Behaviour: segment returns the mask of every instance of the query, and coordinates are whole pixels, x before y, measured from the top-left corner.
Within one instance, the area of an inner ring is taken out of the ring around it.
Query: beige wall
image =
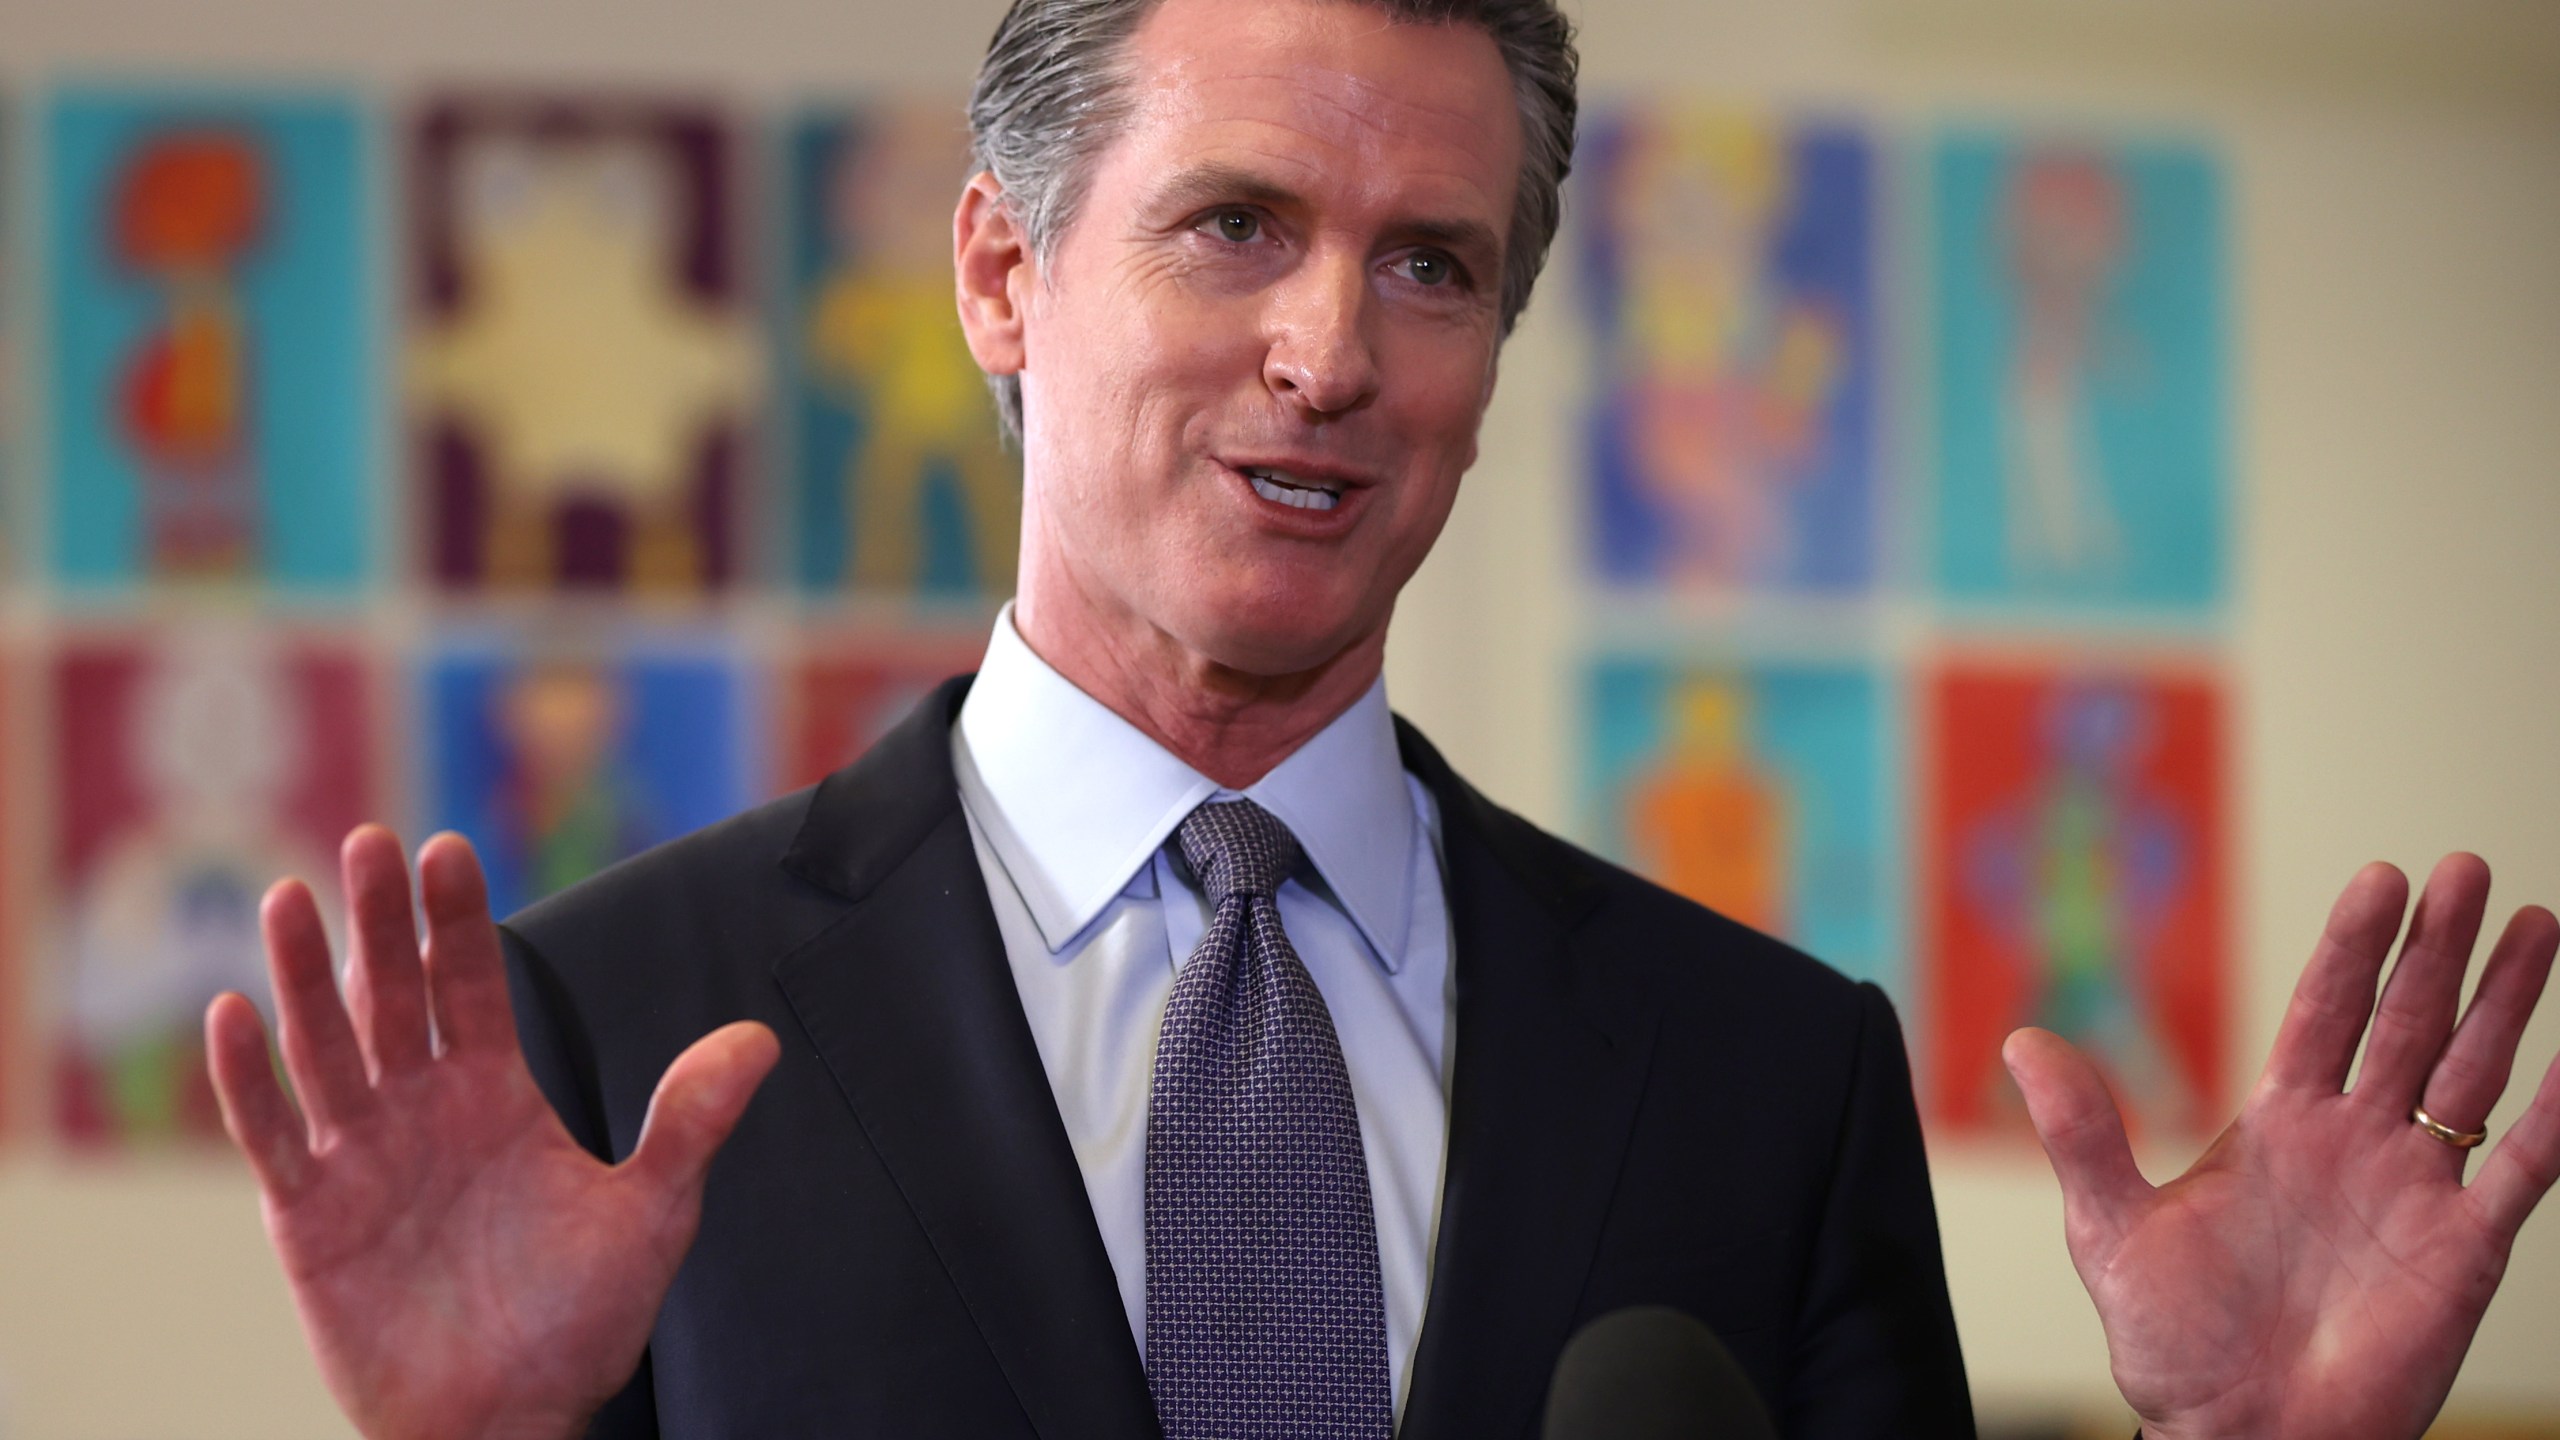
[[[2359,861],[2381,855],[2414,869],[2456,845],[2482,850],[2499,866],[2501,898],[2560,900],[2560,751],[2543,732],[2560,698],[2560,280],[2560,7],[2532,0],[2403,6],[2382,0],[1761,0],[1581,0],[1589,94],[1681,93],[1831,106],[1913,126],[1946,115],[2164,128],[2211,139],[2227,158],[2232,190],[2240,588],[2231,637],[2238,695],[2243,1051],[2254,1069],[2331,892]],[[440,0],[0,0],[0,85],[21,102],[50,77],[94,71],[354,82],[389,101],[441,80],[646,80],[729,94],[749,104],[874,89],[963,86],[999,5],[898,0]],[[0,1159],[0,1438],[313,1437],[345,1433],[309,1369],[244,1180],[222,1164],[74,1165],[22,1144]],[[1448,535],[1406,601],[1389,667],[1394,695],[1487,789],[1546,823],[1569,827],[1569,678],[1589,616],[1569,584],[1573,462],[1568,428],[1581,370],[1560,272],[1513,344],[1480,464]],[[2063,1257],[2056,1196],[2034,1155],[1954,1153],[1936,1157],[1950,1272],[1977,1392],[1987,1410],[2107,1409],[2111,1395],[2094,1319]],[[2529,1229],[2455,1396],[2455,1408],[2560,1413],[2560,1215]],[[2560,1049],[2558,1005],[2527,1041],[2536,1058]],[[1889,636],[1918,636],[1930,617],[1912,608],[1889,616]]]

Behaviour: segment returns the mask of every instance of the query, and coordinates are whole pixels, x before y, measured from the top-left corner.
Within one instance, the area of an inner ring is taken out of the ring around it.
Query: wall
[[[2560,10],[2528,0],[2395,7],[2378,0],[2163,0],[2105,8],[2045,0],[1583,0],[1586,83],[1591,95],[1673,92],[1833,106],[1899,123],[1953,116],[2052,118],[2203,134],[2220,147],[2232,184],[2241,584],[2232,626],[2239,722],[2242,1004],[2236,1047],[2254,1068],[2335,886],[2368,857],[2420,870],[2446,848],[2477,848],[2498,866],[2501,900],[2560,899],[2560,753],[2543,731],[2560,704],[2560,574],[2547,552],[2560,520],[2560,132]],[[762,104],[809,96],[963,86],[999,5],[737,0],[713,6],[597,0],[87,0],[0,0],[0,87],[21,103],[50,78],[93,72],[353,82],[388,102],[450,79],[664,82]],[[0,1157],[0,1436],[286,1437],[345,1433],[307,1361],[243,1177],[226,1165],[169,1161],[71,1165],[28,1141]],[[1396,701],[1496,796],[1553,826],[1571,825],[1569,679],[1586,616],[1572,597],[1570,408],[1581,367],[1560,272],[1511,346],[1480,464],[1446,538],[1404,603],[1389,671]],[[2033,1153],[1942,1153],[1935,1157],[1949,1265],[1976,1391],[1987,1414],[2109,1413],[2112,1393],[2095,1322],[2063,1256],[2057,1194]],[[2453,1399],[2457,1412],[2560,1414],[2549,1336],[2560,1329],[2560,1219],[2530,1228]],[[2527,1037],[2530,1057],[2560,1050],[2558,1006]],[[2156,1179],[2188,1157],[2145,1156]]]

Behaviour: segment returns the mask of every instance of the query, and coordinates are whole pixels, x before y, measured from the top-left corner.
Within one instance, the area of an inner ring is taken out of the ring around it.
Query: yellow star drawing
[[[552,578],[552,525],[563,503],[584,498],[611,504],[629,518],[634,543],[627,573],[640,588],[679,589],[699,585],[703,559],[691,524],[689,482],[698,446],[713,427],[742,418],[762,382],[760,360],[748,325],[697,300],[671,279],[678,218],[662,164],[634,141],[594,142],[570,148],[496,139],[476,146],[459,167],[464,281],[469,301],[445,326],[420,336],[411,347],[409,385],[413,405],[454,415],[485,447],[492,489],[486,572],[492,586],[539,586]]]

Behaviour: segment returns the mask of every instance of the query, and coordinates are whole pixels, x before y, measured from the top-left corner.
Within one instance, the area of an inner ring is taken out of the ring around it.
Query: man
[[[1716,1327],[1792,1435],[1959,1435],[1971,1429],[1899,1036],[1881,996],[1545,836],[1486,802],[1386,714],[1378,677],[1391,604],[1436,535],[1470,460],[1503,336],[1549,238],[1573,113],[1566,27],[1543,0],[1021,0],[997,36],[972,107],[983,162],[954,217],[960,312],[1025,447],[1022,585],[974,689],[955,681],[853,768],[559,896],[496,933],[468,847],[442,836],[421,850],[422,958],[398,842],[370,828],[346,845],[353,953],[342,1007],[309,891],[282,883],[265,912],[295,1114],[240,997],[208,1014],[214,1072],[326,1378],[366,1435],[1520,1436],[1534,1431],[1549,1367],[1577,1324],[1625,1304],[1674,1303]],[[2458,1029],[2454,1011],[2488,884],[2478,860],[2455,856],[2434,873],[2378,1012],[2373,989],[2407,897],[2396,871],[2372,867],[2343,894],[2249,1110],[2188,1176],[2156,1191],[2140,1178],[2096,1072],[2055,1036],[2021,1031],[2009,1056],[2065,1188],[2074,1258],[2102,1312],[2119,1381],[2152,1435],[2416,1436],[2442,1400],[2525,1214],[2560,1172],[2560,1077],[2464,1186],[2461,1175],[2560,940],[2548,911],[2518,912]]]

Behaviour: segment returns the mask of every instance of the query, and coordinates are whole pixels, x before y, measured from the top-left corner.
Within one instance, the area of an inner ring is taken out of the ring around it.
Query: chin
[[[1309,595],[1293,588],[1258,587],[1235,593],[1194,597],[1199,623],[1182,637],[1191,648],[1225,666],[1252,675],[1275,677],[1303,673],[1321,667],[1365,639],[1384,622],[1366,615],[1364,608],[1333,597]]]

